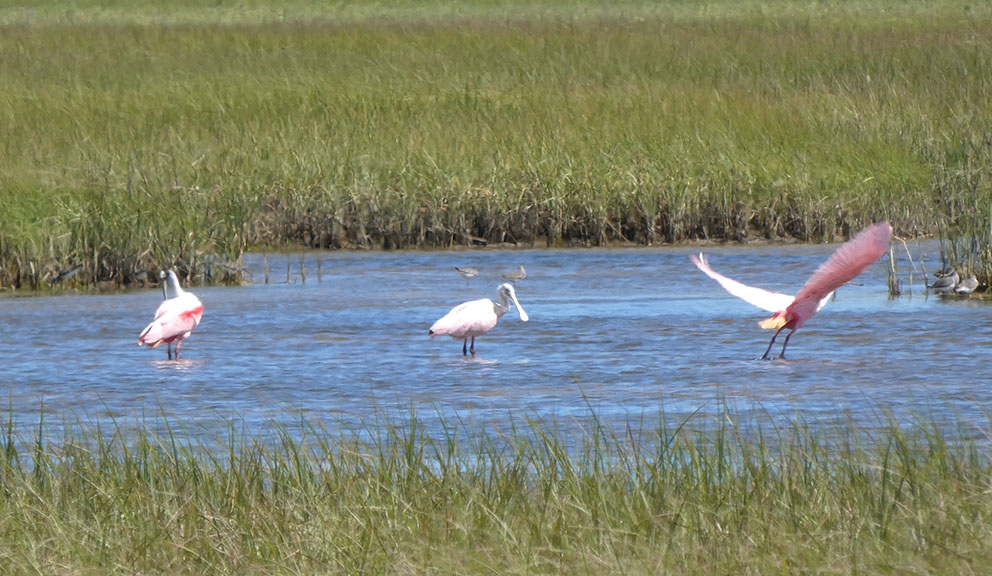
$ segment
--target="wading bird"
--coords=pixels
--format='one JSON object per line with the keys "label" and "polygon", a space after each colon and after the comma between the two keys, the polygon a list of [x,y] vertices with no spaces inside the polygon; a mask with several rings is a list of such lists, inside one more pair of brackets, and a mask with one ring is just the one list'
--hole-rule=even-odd
{"label": "wading bird", "polygon": [[[516,308],[522,321],[527,322],[529,317],[519,303],[512,285],[504,283],[498,286],[499,303],[495,303],[488,299],[480,299],[460,304],[432,325],[429,331],[430,337],[448,335],[456,339],[463,339],[463,355],[474,354],[474,337],[484,335],[497,325],[499,318],[509,311],[511,302]],[[471,346],[468,345],[471,337]]]}
{"label": "wading bird", "polygon": [[959,281],[954,288],[954,293],[965,295],[970,295],[981,285],[974,274],[970,274],[967,278]]}
{"label": "wading bird", "polygon": [[515,284],[517,282],[525,279],[527,275],[524,266],[520,265],[518,268],[510,272],[501,275],[503,278]]}
{"label": "wading bird", "polygon": [[80,271],[82,267],[81,265],[75,265],[61,271],[55,278],[50,281],[51,286],[70,279],[76,275]]}
{"label": "wading bird", "polygon": [[455,267],[455,270],[460,274],[462,278],[466,280],[466,289],[470,288],[469,287],[469,281],[473,278],[478,275],[479,270],[474,267]]}
{"label": "wading bird", "polygon": [[719,274],[711,269],[703,255],[690,257],[694,264],[703,272],[718,282],[730,293],[758,307],[774,313],[772,317],[763,321],[759,324],[763,329],[777,329],[761,359],[767,359],[777,337],[783,329],[789,329],[779,357],[784,358],[787,345],[793,333],[822,308],[835,290],[859,275],[887,251],[893,228],[885,221],[867,228],[836,250],[832,256],[819,267],[794,297],[745,285]]}
{"label": "wading bird", "polygon": [[[182,289],[174,272],[170,270],[159,273],[163,283],[163,295],[167,298],[159,306],[151,323],[143,330],[138,339],[139,347],[146,344],[153,348],[164,342],[167,344],[168,359],[173,359],[172,344],[175,341],[175,358],[178,359],[182,340],[190,335],[193,329],[197,327],[202,317],[203,309],[202,304],[196,296]],[[172,292],[173,296],[169,299],[168,291]]]}
{"label": "wading bird", "polygon": [[950,272],[936,272],[935,275],[938,278],[932,283],[927,286],[928,289],[936,293],[949,293],[954,291],[960,279],[958,274],[955,270]]}

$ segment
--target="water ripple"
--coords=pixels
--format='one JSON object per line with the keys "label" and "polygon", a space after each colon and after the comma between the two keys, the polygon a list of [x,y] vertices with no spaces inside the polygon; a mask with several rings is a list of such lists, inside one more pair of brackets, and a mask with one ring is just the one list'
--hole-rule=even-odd
{"label": "water ripple", "polygon": [[[864,285],[843,287],[835,301],[791,339],[788,360],[757,361],[771,335],[756,326],[766,314],[727,294],[688,263],[688,249],[544,250],[425,253],[307,253],[307,282],[299,272],[300,255],[266,255],[270,270],[291,269],[288,282],[264,284],[262,256],[248,257],[256,285],[195,290],[206,308],[202,324],[183,347],[183,360],[167,362],[164,349],[138,349],[135,339],[161,299],[157,290],[119,294],[0,299],[0,392],[7,394],[14,418],[34,418],[43,410],[70,420],[147,420],[166,415],[220,434],[234,417],[258,429],[280,419],[300,417],[357,429],[385,413],[467,417],[481,426],[507,427],[516,418],[565,419],[580,427],[594,417],[621,430],[632,421],[649,424],[664,415],[676,419],[700,412],[714,413],[724,406],[815,421],[833,421],[841,413],[868,424],[890,415],[964,418],[984,426],[992,394],[981,378],[992,348],[991,308],[979,301],[947,301],[918,294],[889,301],[882,263],[874,266],[860,278]],[[532,320],[525,324],[511,311],[490,334],[476,339],[476,357],[462,357],[460,340],[427,337],[428,326],[459,302],[494,296],[501,273],[523,263],[529,274],[516,288]],[[833,248],[824,246],[710,249],[714,266],[729,275],[773,289],[793,292]],[[468,287],[453,267],[474,266],[481,270]]]}

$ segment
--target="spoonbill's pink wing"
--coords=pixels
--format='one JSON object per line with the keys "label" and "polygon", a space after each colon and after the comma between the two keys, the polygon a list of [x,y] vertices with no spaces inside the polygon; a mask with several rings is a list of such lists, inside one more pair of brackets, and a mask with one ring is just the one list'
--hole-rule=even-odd
{"label": "spoonbill's pink wing", "polygon": [[481,299],[464,303],[453,308],[450,312],[433,324],[429,330],[430,336],[441,335],[449,335],[454,338],[462,338],[484,334],[497,325],[498,318],[492,301],[488,299]]}
{"label": "spoonbill's pink wing", "polygon": [[139,336],[139,344],[147,344],[154,347],[163,342],[170,342],[176,339],[188,336],[201,320],[203,311],[202,305],[198,299],[190,293],[185,293],[181,296],[164,301],[157,309],[155,318],[142,332]]}
{"label": "spoonbill's pink wing", "polygon": [[888,250],[893,228],[886,222],[880,222],[861,231],[852,239],[838,248],[830,258],[819,267],[796,295],[796,300],[812,300],[819,301],[846,283],[858,276],[870,265],[880,258]]}
{"label": "spoonbill's pink wing", "polygon": [[750,303],[755,306],[770,312],[777,312],[785,309],[794,301],[793,297],[785,294],[768,291],[763,289],[746,285],[722,275],[713,270],[709,265],[704,254],[697,256],[691,254],[690,259],[701,271],[717,282],[729,293]]}

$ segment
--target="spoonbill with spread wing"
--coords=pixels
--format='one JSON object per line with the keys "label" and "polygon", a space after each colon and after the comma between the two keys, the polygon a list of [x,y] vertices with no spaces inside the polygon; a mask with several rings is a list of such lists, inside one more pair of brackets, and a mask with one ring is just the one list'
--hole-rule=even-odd
{"label": "spoonbill with spread wing", "polygon": [[[482,299],[466,302],[455,307],[450,312],[433,324],[429,330],[429,336],[436,336],[448,335],[456,339],[463,339],[463,355],[468,355],[469,351],[474,356],[474,341],[476,336],[480,336],[487,333],[496,326],[499,318],[509,311],[511,302],[516,308],[522,321],[527,322],[529,317],[519,303],[512,285],[505,283],[498,286],[499,303],[495,303],[488,299]],[[471,346],[468,345],[471,337]]]}
{"label": "spoonbill with spread wing", "polygon": [[703,255],[691,255],[691,260],[700,270],[718,282],[728,292],[760,308],[775,314],[759,324],[763,329],[777,329],[761,359],[767,359],[777,336],[785,327],[790,329],[783,344],[781,358],[785,358],[785,349],[793,333],[822,308],[835,290],[859,275],[887,251],[892,233],[892,227],[886,222],[881,222],[865,229],[835,251],[828,260],[819,267],[794,297],[746,285],[721,275],[712,269]]}
{"label": "spoonbill with spread wing", "polygon": [[[170,270],[159,273],[163,283],[163,292],[167,299],[159,305],[153,320],[139,335],[138,342],[139,347],[146,344],[153,348],[163,343],[167,343],[168,358],[173,359],[172,345],[175,341],[175,358],[179,359],[179,352],[183,339],[189,336],[193,329],[197,327],[202,317],[203,309],[201,302],[195,295],[182,289],[174,272]],[[168,291],[172,292],[173,296],[169,299]]]}

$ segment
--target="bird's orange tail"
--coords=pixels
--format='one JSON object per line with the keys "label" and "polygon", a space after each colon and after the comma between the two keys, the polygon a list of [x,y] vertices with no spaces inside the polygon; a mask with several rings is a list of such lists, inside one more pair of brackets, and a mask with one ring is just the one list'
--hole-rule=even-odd
{"label": "bird's orange tail", "polygon": [[780,329],[788,323],[787,315],[784,311],[777,313],[771,317],[760,322],[759,325],[762,329]]}

